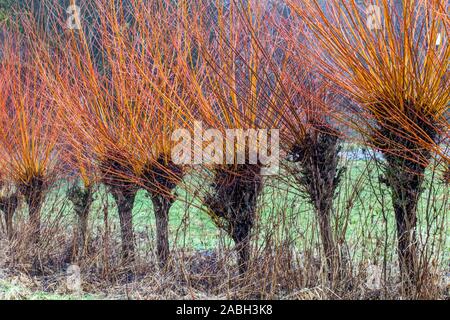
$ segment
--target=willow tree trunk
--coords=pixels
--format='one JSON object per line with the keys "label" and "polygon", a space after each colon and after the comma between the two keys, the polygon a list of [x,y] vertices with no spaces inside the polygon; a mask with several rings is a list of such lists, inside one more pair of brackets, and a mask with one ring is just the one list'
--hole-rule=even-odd
{"label": "willow tree trunk", "polygon": [[37,275],[42,273],[42,265],[41,267],[39,258],[41,231],[41,208],[45,198],[46,188],[45,178],[37,176],[31,178],[31,180],[26,183],[22,183],[19,187],[20,192],[22,193],[28,206],[29,212],[29,224],[30,228],[29,233],[29,238],[32,244],[31,248],[32,270],[32,274]]}
{"label": "willow tree trunk", "polygon": [[86,187],[83,189],[77,184],[73,185],[68,193],[68,198],[73,204],[75,213],[77,217],[77,227],[76,234],[73,245],[73,249],[72,260],[84,255],[87,249],[88,245],[88,221],[89,213],[91,206],[93,202],[93,190],[92,186]]}
{"label": "willow tree trunk", "polygon": [[17,194],[11,194],[13,195],[2,197],[0,199],[0,209],[3,213],[5,218],[6,229],[8,240],[12,240],[14,236],[13,219],[16,210],[18,206],[19,202]]}
{"label": "willow tree trunk", "polygon": [[396,221],[398,257],[401,277],[407,291],[409,292],[416,287],[418,279],[417,266],[417,241],[416,236],[417,208],[422,188],[425,171],[425,167],[420,168],[404,159],[398,158],[394,161],[392,155],[387,156],[388,161],[385,176],[386,182],[391,190],[391,195]]}
{"label": "willow tree trunk", "polygon": [[339,253],[334,240],[332,229],[330,221],[331,212],[318,212],[319,224],[320,230],[321,240],[326,261],[328,269],[329,280],[333,281],[339,278],[340,271],[340,262]]}
{"label": "willow tree trunk", "polygon": [[238,254],[238,268],[241,275],[248,271],[250,259],[250,238],[256,215],[258,197],[262,189],[262,178],[260,174],[261,166],[254,164],[245,164],[241,165],[216,168],[213,186],[214,190],[212,194],[205,199],[205,204],[209,208],[210,213],[217,225],[226,231],[235,243],[235,248]]}
{"label": "willow tree trunk", "polygon": [[84,211],[79,211],[76,213],[78,218],[77,236],[76,240],[77,246],[77,251],[80,255],[84,255],[87,249],[88,243],[88,221],[89,211],[87,210],[82,210]]}
{"label": "willow tree trunk", "polygon": [[399,264],[402,281],[407,294],[412,295],[417,288],[419,277],[417,262],[417,243],[416,234],[417,212],[418,203],[423,189],[424,174],[431,160],[431,152],[427,144],[438,140],[439,130],[434,118],[418,114],[413,104],[405,104],[403,112],[407,126],[392,122],[384,123],[375,133],[373,139],[375,143],[380,149],[385,159],[384,177],[380,178],[390,189],[396,222]]}
{"label": "willow tree trunk", "polygon": [[156,230],[157,252],[158,262],[161,269],[167,269],[170,255],[169,238],[169,211],[175,199],[173,191],[181,180],[183,176],[183,169],[172,161],[161,155],[156,162],[148,164],[143,173],[145,189],[149,194],[153,204],[156,223]]}
{"label": "willow tree trunk", "polygon": [[157,254],[160,268],[165,268],[167,265],[170,251],[169,244],[169,211],[171,206],[174,200],[163,195],[156,194],[151,196],[152,202],[153,204],[156,222]]}
{"label": "willow tree trunk", "polygon": [[28,205],[31,230],[31,240],[35,243],[39,243],[41,234],[41,211],[43,195],[41,191],[36,191],[30,196],[26,196],[26,200]]}
{"label": "willow tree trunk", "polygon": [[22,184],[19,188],[21,193],[23,194],[29,210],[30,237],[32,243],[38,244],[40,240],[41,230],[41,208],[44,200],[46,189],[43,177],[33,177],[29,182]]}
{"label": "willow tree trunk", "polygon": [[297,144],[291,151],[291,156],[294,162],[300,163],[296,177],[298,182],[303,188],[315,210],[319,225],[320,236],[326,263],[328,270],[328,278],[332,282],[340,277],[340,255],[333,235],[331,223],[333,206],[333,202],[336,190],[339,185],[344,168],[338,168],[340,147],[339,140],[339,132],[325,124],[312,123],[311,132],[304,137],[304,140]]}
{"label": "willow tree trunk", "polygon": [[254,224],[254,219],[256,207],[251,210],[243,210],[238,214],[242,216],[253,217],[252,219],[248,219],[248,221],[235,221],[232,224],[231,236],[235,243],[235,249],[238,254],[238,268],[240,274],[245,274],[249,267],[251,249],[251,245],[250,241],[251,231]]}
{"label": "willow tree trunk", "polygon": [[118,210],[119,217],[121,230],[122,248],[122,255],[124,262],[129,263],[134,262],[135,256],[134,234],[133,227],[133,222],[132,211],[137,189],[133,187],[123,186],[110,186],[111,192],[115,200]]}

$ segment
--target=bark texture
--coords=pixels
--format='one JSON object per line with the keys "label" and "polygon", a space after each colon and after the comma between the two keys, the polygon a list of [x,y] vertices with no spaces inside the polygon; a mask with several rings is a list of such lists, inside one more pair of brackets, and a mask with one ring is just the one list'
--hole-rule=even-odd
{"label": "bark texture", "polygon": [[30,234],[30,238],[32,242],[37,244],[40,240],[41,228],[41,208],[45,197],[46,189],[45,179],[39,176],[35,176],[25,183],[22,183],[19,187],[20,192],[22,193],[28,206],[29,210]]}
{"label": "bark texture", "polygon": [[6,227],[7,236],[9,240],[13,240],[14,234],[13,221],[14,215],[19,204],[19,198],[16,192],[14,194],[7,196],[0,197],[0,209],[3,213]]}
{"label": "bark texture", "polygon": [[161,268],[163,268],[167,266],[169,256],[170,252],[169,241],[169,211],[172,204],[173,200],[163,196],[155,194],[151,196],[152,201],[156,220],[156,228],[157,250],[158,261]]}
{"label": "bark texture", "polygon": [[135,243],[133,225],[133,220],[132,211],[136,194],[138,190],[134,185],[124,184],[126,185],[111,185],[109,186],[111,194],[115,200],[118,209],[119,219],[121,231],[122,253],[123,262],[130,263],[134,262],[135,258]]}
{"label": "bark texture", "polygon": [[117,206],[121,233],[122,257],[124,264],[132,264],[135,259],[135,241],[134,236],[132,211],[136,195],[139,188],[131,179],[134,177],[132,168],[126,165],[129,162],[120,155],[112,153],[109,159],[105,160],[102,164],[101,169],[103,176],[103,182],[113,197]]}
{"label": "bark texture", "polygon": [[73,203],[74,210],[78,220],[76,234],[73,245],[72,259],[75,259],[84,255],[88,247],[88,219],[91,206],[93,202],[93,187],[91,186],[86,187],[82,188],[79,184],[74,184],[69,190],[67,195],[69,200]]}
{"label": "bark texture", "polygon": [[169,235],[169,212],[174,200],[173,190],[182,178],[183,174],[182,168],[171,161],[168,161],[161,157],[157,162],[147,167],[144,174],[145,187],[149,194],[153,204],[156,223],[157,257],[160,268],[166,268],[168,264],[170,252]]}

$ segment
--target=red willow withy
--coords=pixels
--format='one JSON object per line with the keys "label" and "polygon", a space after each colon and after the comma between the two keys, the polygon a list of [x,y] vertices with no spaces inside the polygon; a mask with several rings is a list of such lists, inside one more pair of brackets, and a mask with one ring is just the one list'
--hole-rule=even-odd
{"label": "red willow withy", "polygon": [[[100,181],[107,186],[117,205],[121,229],[123,258],[125,262],[134,262],[135,252],[132,210],[137,191],[142,188],[149,192],[154,206],[157,231],[157,254],[161,268],[167,265],[169,254],[168,212],[174,200],[172,192],[182,177],[182,169],[170,160],[171,144],[170,136],[174,127],[181,118],[178,106],[167,102],[178,92],[172,77],[165,77],[171,71],[165,66],[171,66],[175,57],[171,57],[172,44],[163,37],[170,28],[164,24],[172,22],[170,6],[163,8],[160,2],[130,1],[128,6],[122,6],[111,0],[99,0],[89,4],[91,10],[99,16],[84,29],[68,31],[59,37],[54,33],[50,43],[56,43],[58,48],[50,50],[37,47],[41,69],[51,90],[51,95],[61,108],[60,116],[67,129],[66,133],[70,146],[69,150],[80,162],[92,164],[99,173]],[[63,26],[55,25],[55,30]]]}
{"label": "red willow withy", "polygon": [[361,107],[349,110],[358,120],[351,125],[369,139],[369,143],[384,154],[384,176],[381,180],[390,188],[396,222],[399,260],[401,276],[407,290],[417,289],[420,275],[417,269],[417,250],[416,227],[418,202],[421,194],[425,171],[435,150],[439,150],[437,144],[448,109],[450,95],[448,69],[450,50],[447,39],[449,23],[445,5],[439,1],[423,1],[417,0],[393,3],[386,0],[374,1],[373,5],[378,5],[380,17],[366,16],[366,8],[358,5],[354,2],[328,1],[326,10],[315,0],[301,1],[289,1],[290,6],[305,23],[311,33],[309,46],[304,48],[308,56],[314,59],[317,69],[337,86],[348,93]]}

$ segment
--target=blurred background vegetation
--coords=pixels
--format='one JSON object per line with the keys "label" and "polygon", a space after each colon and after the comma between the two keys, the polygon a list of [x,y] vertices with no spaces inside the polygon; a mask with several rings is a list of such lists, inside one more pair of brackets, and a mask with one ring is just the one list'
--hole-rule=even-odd
{"label": "blurred background vegetation", "polygon": [[4,22],[7,21],[11,14],[13,5],[14,4],[18,2],[22,2],[23,1],[5,0],[0,0],[0,22]]}

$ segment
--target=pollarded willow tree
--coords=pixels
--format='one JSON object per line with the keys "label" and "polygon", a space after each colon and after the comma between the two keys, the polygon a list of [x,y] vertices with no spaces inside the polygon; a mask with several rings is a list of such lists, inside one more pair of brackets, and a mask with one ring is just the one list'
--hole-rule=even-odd
{"label": "pollarded willow tree", "polygon": [[[4,31],[0,52],[2,56],[0,67],[1,86],[0,107],[0,119],[1,123],[0,132],[0,150],[2,162],[2,172],[5,178],[10,181],[24,198],[28,207],[29,217],[29,233],[31,242],[35,244],[39,243],[41,231],[41,209],[47,192],[58,173],[59,163],[55,148],[59,137],[57,127],[51,125],[51,121],[56,115],[56,109],[47,98],[47,88],[38,71],[27,43],[19,34],[12,31]],[[14,204],[9,204],[8,221],[9,234],[12,235],[13,207],[17,207],[17,199],[13,200]]]}
{"label": "pollarded willow tree", "polygon": [[[342,171],[339,167],[340,134],[334,125],[329,112],[340,103],[329,82],[314,75],[313,69],[295,56],[299,48],[285,38],[286,34],[298,31],[285,16],[284,12],[269,2],[250,1],[243,4],[231,3],[228,7],[225,3],[217,2],[224,7],[205,6],[210,9],[208,18],[199,23],[203,31],[194,33],[197,42],[205,73],[196,84],[194,89],[202,88],[202,95],[197,91],[196,95],[204,98],[198,103],[200,116],[211,128],[219,128],[223,134],[227,128],[281,128],[281,146],[294,162],[299,163],[293,172],[301,189],[306,193],[317,214],[322,242],[330,279],[336,279],[339,271],[339,252],[335,242],[331,223],[334,199]],[[235,242],[240,253],[241,273],[247,268],[249,256],[248,241],[255,218],[257,198],[262,188],[261,163],[238,165],[236,160],[234,166],[213,165],[214,175],[213,192],[204,199],[215,222],[228,232]],[[235,147],[256,147],[244,144],[253,142],[248,136],[243,145],[238,143]],[[280,28],[280,21],[289,23]],[[245,156],[250,150],[244,149]]]}
{"label": "pollarded willow tree", "polygon": [[[13,225],[13,220],[15,212],[19,204],[19,198],[18,193],[15,189],[15,187],[10,184],[8,172],[8,158],[2,157],[0,161],[0,187],[1,191],[0,202],[0,209],[3,213],[7,237],[12,240],[14,234]],[[3,65],[0,71],[0,107],[2,111],[2,115],[6,116],[8,109],[7,102],[9,101],[10,91],[10,85],[7,79],[9,69],[12,65]],[[0,32],[2,39],[5,35],[5,29]],[[2,122],[2,128],[7,124]]]}
{"label": "pollarded willow tree", "polygon": [[[124,261],[131,262],[134,258],[134,239],[132,221],[132,211],[134,200],[138,187],[127,178],[135,173],[143,163],[135,160],[139,155],[131,150],[134,142],[127,132],[133,121],[133,112],[130,104],[126,101],[131,93],[123,87],[126,74],[120,73],[120,79],[114,78],[114,65],[106,65],[112,61],[117,62],[112,55],[108,56],[108,52],[100,52],[105,55],[98,59],[93,54],[93,43],[100,45],[102,38],[89,39],[83,30],[69,30],[67,34],[62,36],[58,39],[57,48],[46,49],[44,45],[36,46],[41,65],[41,71],[44,75],[55,102],[60,108],[59,119],[65,131],[68,146],[67,150],[72,153],[74,158],[79,156],[81,161],[93,164],[99,173],[99,180],[107,187],[117,206],[120,222],[122,241],[122,253]],[[96,25],[99,31],[95,36],[100,37],[101,33],[101,25]],[[45,38],[42,43],[47,43]]]}
{"label": "pollarded willow tree", "polygon": [[[307,75],[298,89],[302,90],[289,100],[294,103],[286,108],[290,112],[302,112],[304,116],[304,122],[305,132],[300,135],[295,135],[296,131],[292,131],[292,147],[290,151],[291,160],[297,164],[292,171],[300,188],[307,196],[315,211],[319,225],[320,238],[327,267],[329,279],[333,281],[340,278],[341,270],[341,255],[332,223],[334,215],[334,201],[345,168],[340,165],[340,153],[342,145],[342,134],[335,124],[329,112],[330,108],[339,106],[339,102],[333,89],[324,80],[317,76]],[[295,123],[291,118],[287,118],[291,125]]]}
{"label": "pollarded willow tree", "polygon": [[[67,198],[72,203],[75,213],[77,222],[73,242],[68,257],[71,261],[75,261],[84,257],[89,250],[90,246],[88,227],[89,221],[89,216],[94,199],[94,195],[96,188],[96,184],[97,180],[95,168],[91,163],[86,163],[86,159],[79,154],[77,158],[72,151],[63,150],[72,146],[70,144],[61,143],[60,148],[65,153],[60,157],[69,156],[65,159],[66,169],[65,176],[70,181],[70,185],[67,191]],[[64,141],[70,141],[70,138],[66,140]]]}
{"label": "pollarded willow tree", "polygon": [[[343,135],[334,116],[345,100],[341,93],[337,91],[333,84],[315,71],[313,66],[302,56],[302,46],[297,43],[302,43],[304,30],[304,25],[293,20],[284,3],[275,4],[268,2],[252,2],[252,10],[241,13],[249,32],[252,36],[263,56],[267,57],[269,79],[267,86],[277,93],[277,102],[273,109],[280,119],[282,131],[281,140],[281,146],[287,155],[287,159],[295,164],[284,166],[296,179],[296,187],[302,192],[315,211],[319,225],[319,232],[329,277],[332,282],[339,278],[341,269],[339,249],[333,229],[333,205],[344,168],[340,165],[339,156]],[[255,10],[262,10],[261,7],[270,8],[270,14],[265,17],[271,31],[269,45],[265,44],[257,36],[249,23],[252,19],[251,13]],[[272,48],[274,54],[267,53],[266,47]],[[291,40],[297,38],[299,42]]]}
{"label": "pollarded willow tree", "polygon": [[[92,20],[85,28],[68,30],[63,36],[42,40],[42,45],[36,47],[39,53],[41,69],[51,90],[51,95],[60,107],[60,118],[66,129],[69,145],[68,149],[79,162],[93,165],[99,173],[99,179],[108,189],[117,204],[121,230],[123,259],[127,262],[133,262],[135,255],[135,246],[132,211],[135,198],[139,189],[143,188],[149,192],[153,203],[156,220],[157,255],[161,266],[166,266],[169,258],[168,212],[175,198],[172,192],[182,177],[183,169],[170,161],[172,130],[181,119],[177,105],[169,103],[171,96],[176,94],[173,81],[167,77],[166,66],[172,64],[171,52],[175,52],[164,37],[166,24],[172,21],[170,6],[164,6],[162,1],[129,1],[125,4],[110,0],[97,0],[88,7],[97,12],[97,18]],[[57,43],[56,48],[46,49],[45,43]],[[63,26],[55,25],[55,31]]]}
{"label": "pollarded willow tree", "polygon": [[290,6],[306,24],[312,34],[306,34],[311,44],[304,47],[305,53],[314,59],[318,70],[336,85],[350,94],[359,104],[361,108],[349,110],[359,119],[351,124],[368,138],[369,143],[384,154],[384,176],[382,180],[390,189],[396,222],[399,260],[402,279],[409,289],[418,282],[416,225],[418,203],[422,190],[425,171],[430,162],[433,152],[440,149],[436,146],[448,111],[450,94],[448,73],[450,50],[447,39],[449,24],[447,12],[449,6],[440,1],[425,1],[417,0],[398,2],[383,0],[374,1],[370,9],[353,1],[328,1],[325,8],[317,0],[303,1],[289,1]]}
{"label": "pollarded willow tree", "polygon": [[[270,134],[268,129],[277,128],[278,116],[271,108],[277,103],[276,89],[269,88],[269,69],[266,60],[254,39],[239,16],[240,10],[251,10],[250,4],[199,1],[189,3],[182,14],[184,27],[191,42],[189,47],[181,48],[191,53],[191,60],[183,60],[184,65],[178,69],[179,75],[185,78],[185,87],[195,105],[194,118],[198,121],[190,123],[191,132],[200,132],[202,137],[200,142],[194,141],[193,148],[199,148],[204,153],[198,158],[194,157],[192,162],[205,164],[212,176],[211,189],[204,188],[203,201],[208,213],[217,226],[225,231],[235,243],[238,254],[238,267],[241,274],[245,273],[249,267],[251,250],[250,241],[253,227],[257,218],[257,203],[263,187],[263,171],[272,159],[278,159],[277,133]],[[269,34],[267,27],[264,23],[266,11],[256,11],[252,26],[255,33],[263,39]],[[272,150],[262,150],[264,146]]]}
{"label": "pollarded willow tree", "polygon": [[174,140],[172,135],[177,129],[191,123],[195,101],[187,88],[185,75],[179,70],[187,63],[193,63],[194,58],[190,49],[191,44],[190,40],[186,35],[182,18],[186,3],[182,1],[171,3],[161,0],[133,2],[134,10],[134,17],[137,26],[140,52],[136,56],[133,66],[147,88],[150,103],[148,107],[154,116],[148,128],[150,145],[141,145],[143,152],[147,152],[153,161],[148,162],[137,182],[148,192],[152,201],[156,220],[157,237],[157,252],[161,266],[166,266],[169,256],[169,211],[175,200],[174,190],[177,186],[181,185],[186,163],[179,163],[173,157]]}

